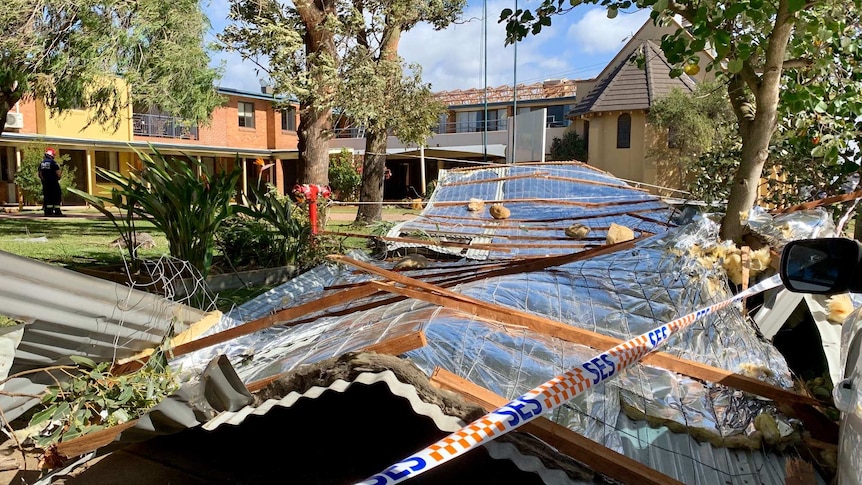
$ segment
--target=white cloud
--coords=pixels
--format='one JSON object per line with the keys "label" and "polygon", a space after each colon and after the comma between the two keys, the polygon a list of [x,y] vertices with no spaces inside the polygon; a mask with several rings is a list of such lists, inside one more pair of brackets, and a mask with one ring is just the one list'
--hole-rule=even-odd
{"label": "white cloud", "polygon": [[[470,20],[457,23],[442,31],[435,31],[429,24],[420,24],[404,34],[399,47],[399,53],[407,62],[421,64],[424,81],[431,83],[434,91],[483,87],[484,71],[482,3],[467,7],[462,18]],[[572,22],[577,22],[582,11],[590,15],[591,11],[580,8],[566,15],[555,17],[551,27],[547,27],[537,36],[530,36],[517,44],[517,82],[529,84],[548,79],[563,78],[576,79],[590,76],[602,69],[610,56],[606,54],[602,57],[586,55],[580,43],[572,41],[567,29]],[[514,46],[505,46],[505,24],[497,23],[501,10],[513,7],[511,0],[488,0],[488,39],[487,78],[489,86],[512,85],[515,79]],[[213,56],[220,60],[225,60],[225,73],[221,86],[251,91],[260,90],[253,64],[242,61],[238,54],[221,52]],[[606,50],[613,54],[621,46],[618,41],[638,29],[644,20],[631,21],[634,16],[621,13],[612,29],[604,24],[611,22],[604,17],[600,24],[594,19],[586,24],[601,25],[593,30],[603,36],[611,29],[619,33],[609,36],[616,41]],[[210,0],[207,10],[213,23],[214,34],[224,27],[228,1],[224,0]]]}
{"label": "white cloud", "polygon": [[[483,86],[485,62],[483,51],[483,34],[482,10],[480,5],[466,8],[463,18],[474,20],[453,25],[442,31],[434,31],[429,25],[421,24],[404,34],[400,47],[400,55],[408,61],[420,64],[423,68],[423,79],[431,84],[434,91],[475,88]],[[539,36],[529,37],[518,44],[517,53],[518,60],[517,77],[519,83],[529,83],[555,77],[557,73],[572,69],[567,59],[556,57],[552,52],[561,49],[555,44],[561,41],[552,26],[544,30]],[[511,6],[510,2],[490,1],[487,8],[488,16],[487,28],[488,33],[487,77],[489,86],[510,85],[514,82],[515,71],[514,62],[515,49],[513,45],[505,46],[505,24],[497,23],[501,10]]]}
{"label": "white cloud", "polygon": [[649,10],[642,10],[629,14],[621,11],[615,19],[609,19],[605,8],[593,8],[586,13],[582,19],[576,22],[569,27],[566,37],[585,53],[589,54],[598,53],[616,53],[641,27],[649,17]]}

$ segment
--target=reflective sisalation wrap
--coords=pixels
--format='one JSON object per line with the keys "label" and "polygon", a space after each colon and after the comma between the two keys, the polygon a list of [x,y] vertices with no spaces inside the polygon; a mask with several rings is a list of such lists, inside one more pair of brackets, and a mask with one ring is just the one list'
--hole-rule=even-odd
{"label": "reflective sisalation wrap", "polygon": [[471,423],[460,430],[395,464],[360,483],[360,485],[385,485],[399,483],[455,458],[552,410],[594,386],[609,380],[657,349],[671,336],[687,328],[694,322],[709,314],[724,308],[736,302],[781,285],[780,277],[776,275],[726,300],[701,309],[665,324],[597,355],[578,366],[548,381]]}

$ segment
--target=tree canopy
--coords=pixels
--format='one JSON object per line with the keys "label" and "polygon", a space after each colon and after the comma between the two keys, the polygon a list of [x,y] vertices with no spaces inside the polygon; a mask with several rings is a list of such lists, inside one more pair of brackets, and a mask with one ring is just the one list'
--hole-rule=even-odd
{"label": "tree canopy", "polygon": [[347,33],[347,49],[343,68],[345,85],[339,96],[340,105],[352,123],[365,127],[366,144],[360,192],[361,205],[357,213],[356,222],[380,221],[382,214],[383,186],[386,157],[387,139],[389,134],[397,136],[401,142],[408,144],[422,144],[445,107],[434,100],[430,85],[422,81],[420,65],[405,66],[397,53],[401,35],[421,22],[428,22],[437,29],[444,28],[459,18],[466,0],[385,0],[378,2],[354,0],[352,4],[353,17],[362,20],[351,23]]}
{"label": "tree canopy", "polygon": [[[748,211],[755,202],[761,174],[769,156],[771,143],[779,124],[792,123],[792,130],[800,136],[819,139],[813,155],[821,155],[824,163],[854,163],[840,157],[848,151],[848,142],[858,137],[860,130],[856,117],[862,110],[862,41],[859,11],[862,0],[832,0],[809,2],[802,0],[754,0],[742,2],[731,0],[545,0],[535,9],[503,10],[500,21],[507,23],[508,43],[537,34],[551,24],[553,16],[565,13],[582,4],[602,5],[612,19],[621,9],[649,8],[654,22],[678,22],[679,29],[662,39],[661,47],[669,61],[675,65],[673,75],[680,75],[688,64],[706,63],[706,70],[715,71],[727,88],[727,94],[737,119],[741,142],[740,165],[733,178],[727,209],[722,225],[722,236],[739,241],[742,232],[740,214]],[[715,52],[715,58],[701,59],[697,54],[705,50]]]}
{"label": "tree canopy", "polygon": [[[0,133],[5,126],[5,114],[21,99],[42,98],[54,112],[83,107],[92,109],[92,122],[119,125],[117,115],[129,102],[157,106],[169,113],[197,122],[206,122],[214,108],[223,102],[213,86],[220,74],[209,66],[209,57],[202,41],[209,23],[197,0],[140,0],[133,2],[113,0],[8,0],[0,4],[0,24],[4,29],[0,44]],[[112,76],[122,77],[131,89],[131,98],[123,85],[113,81]]]}
{"label": "tree canopy", "polygon": [[298,131],[300,172],[299,182],[327,185],[328,181],[329,150],[328,141],[332,136],[332,113],[341,84],[336,36],[344,35],[345,23],[356,20],[340,14],[338,0],[323,0],[315,2],[298,0],[293,3],[282,3],[277,0],[231,0],[230,23],[218,37],[228,49],[238,51],[245,58],[255,63],[272,84],[276,97],[288,101],[292,98],[299,101],[300,125]]}

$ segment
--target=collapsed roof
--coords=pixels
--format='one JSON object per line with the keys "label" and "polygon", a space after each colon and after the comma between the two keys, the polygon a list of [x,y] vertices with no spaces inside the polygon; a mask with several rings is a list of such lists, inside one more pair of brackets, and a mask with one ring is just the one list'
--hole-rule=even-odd
{"label": "collapsed roof", "polygon": [[[717,240],[717,226],[706,218],[674,228],[675,210],[657,198],[585,165],[572,163],[492,167],[444,172],[429,205],[418,219],[400,226],[389,238],[394,248],[424,249],[483,260],[433,263],[430,267],[393,274],[390,263],[377,263],[356,255],[315,269],[247,303],[211,327],[197,341],[177,346],[175,365],[193,386],[208,388],[169,399],[119,437],[135,440],[202,424],[209,430],[225,420],[244,427],[245,417],[275,409],[254,404],[241,396],[271,385],[286,373],[358,350],[374,350],[406,357],[434,381],[466,393],[471,385],[510,400],[620,341],[639,335],[669,320],[730,297],[722,268],[705,266],[688,252],[694,245],[707,246]],[[812,401],[791,392],[792,382],[785,359],[747,324],[736,307],[708,316],[668,344],[662,353],[564,405],[546,418],[619,454],[618,464],[628,457],[678,481],[705,483],[785,483],[787,456],[780,451],[799,442],[799,423],[777,409],[806,410]],[[779,246],[788,238],[813,237],[828,229],[825,216],[806,214],[750,221]],[[465,204],[472,197],[505,204],[511,211],[510,219],[492,220],[486,211],[469,215]],[[604,240],[611,223],[632,228],[637,240],[606,247]],[[238,396],[228,405],[210,403],[208,413],[193,413],[190,395],[205,396]],[[589,224],[591,238],[573,243],[562,234],[574,222]],[[779,435],[767,438],[755,425],[755,418],[765,413],[774,419]],[[224,379],[207,377],[219,358],[230,362]],[[339,419],[357,419],[347,403]],[[402,236],[418,231],[425,232],[424,241]],[[597,470],[612,478],[615,469]],[[756,376],[740,376],[752,369],[759,370]],[[234,370],[241,384],[231,384]]]}

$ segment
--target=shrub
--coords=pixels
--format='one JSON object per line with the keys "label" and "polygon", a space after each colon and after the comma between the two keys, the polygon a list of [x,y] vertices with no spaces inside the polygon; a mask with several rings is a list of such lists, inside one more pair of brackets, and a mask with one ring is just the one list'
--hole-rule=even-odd
{"label": "shrub", "polygon": [[241,163],[235,163],[233,171],[210,174],[205,166],[195,158],[164,157],[154,149],[153,155],[137,152],[142,162],[142,170],[133,169],[128,177],[108,170],[98,169],[99,173],[117,187],[111,189],[111,196],[94,196],[81,191],[74,191],[93,205],[112,221],[126,240],[132,219],[117,219],[105,204],[111,204],[151,222],[159,230],[165,232],[171,256],[187,261],[201,272],[204,277],[208,274],[212,264],[215,234],[224,220],[235,213],[236,208],[231,204],[241,173]]}
{"label": "shrub", "polygon": [[238,269],[250,267],[263,267],[284,264],[285,257],[279,246],[278,236],[272,225],[262,220],[258,220],[242,214],[238,214],[225,220],[217,232],[215,239],[215,245],[228,262]]}
{"label": "shrub", "polygon": [[[38,176],[39,166],[44,157],[47,146],[45,143],[34,143],[25,147],[22,152],[22,164],[15,176],[15,183],[23,193],[25,203],[41,204],[43,200],[41,182]],[[75,168],[64,164],[70,160],[69,155],[61,155],[55,159],[62,171],[60,186],[64,196],[70,188],[74,188]]]}
{"label": "shrub", "polygon": [[562,138],[554,138],[551,144],[549,161],[570,161],[574,160],[586,162],[588,154],[586,145],[584,141],[574,129],[569,129],[564,133]]}
{"label": "shrub", "polygon": [[[303,248],[307,247],[310,239],[311,229],[307,214],[299,211],[287,196],[281,196],[274,187],[270,186],[270,190],[264,193],[255,187],[250,185],[251,195],[245,197],[245,206],[237,207],[237,211],[259,222],[262,226],[247,227],[249,231],[267,231],[271,232],[269,241],[271,246],[268,250],[272,258],[267,266],[280,266],[299,263],[302,255]],[[236,235],[245,239],[263,238],[253,234]],[[257,250],[259,252],[263,252],[262,248]]]}
{"label": "shrub", "polygon": [[336,194],[335,198],[346,201],[354,201],[358,199],[358,194],[362,179],[357,165],[351,152],[345,148],[340,153],[330,161],[328,176],[331,190]]}

